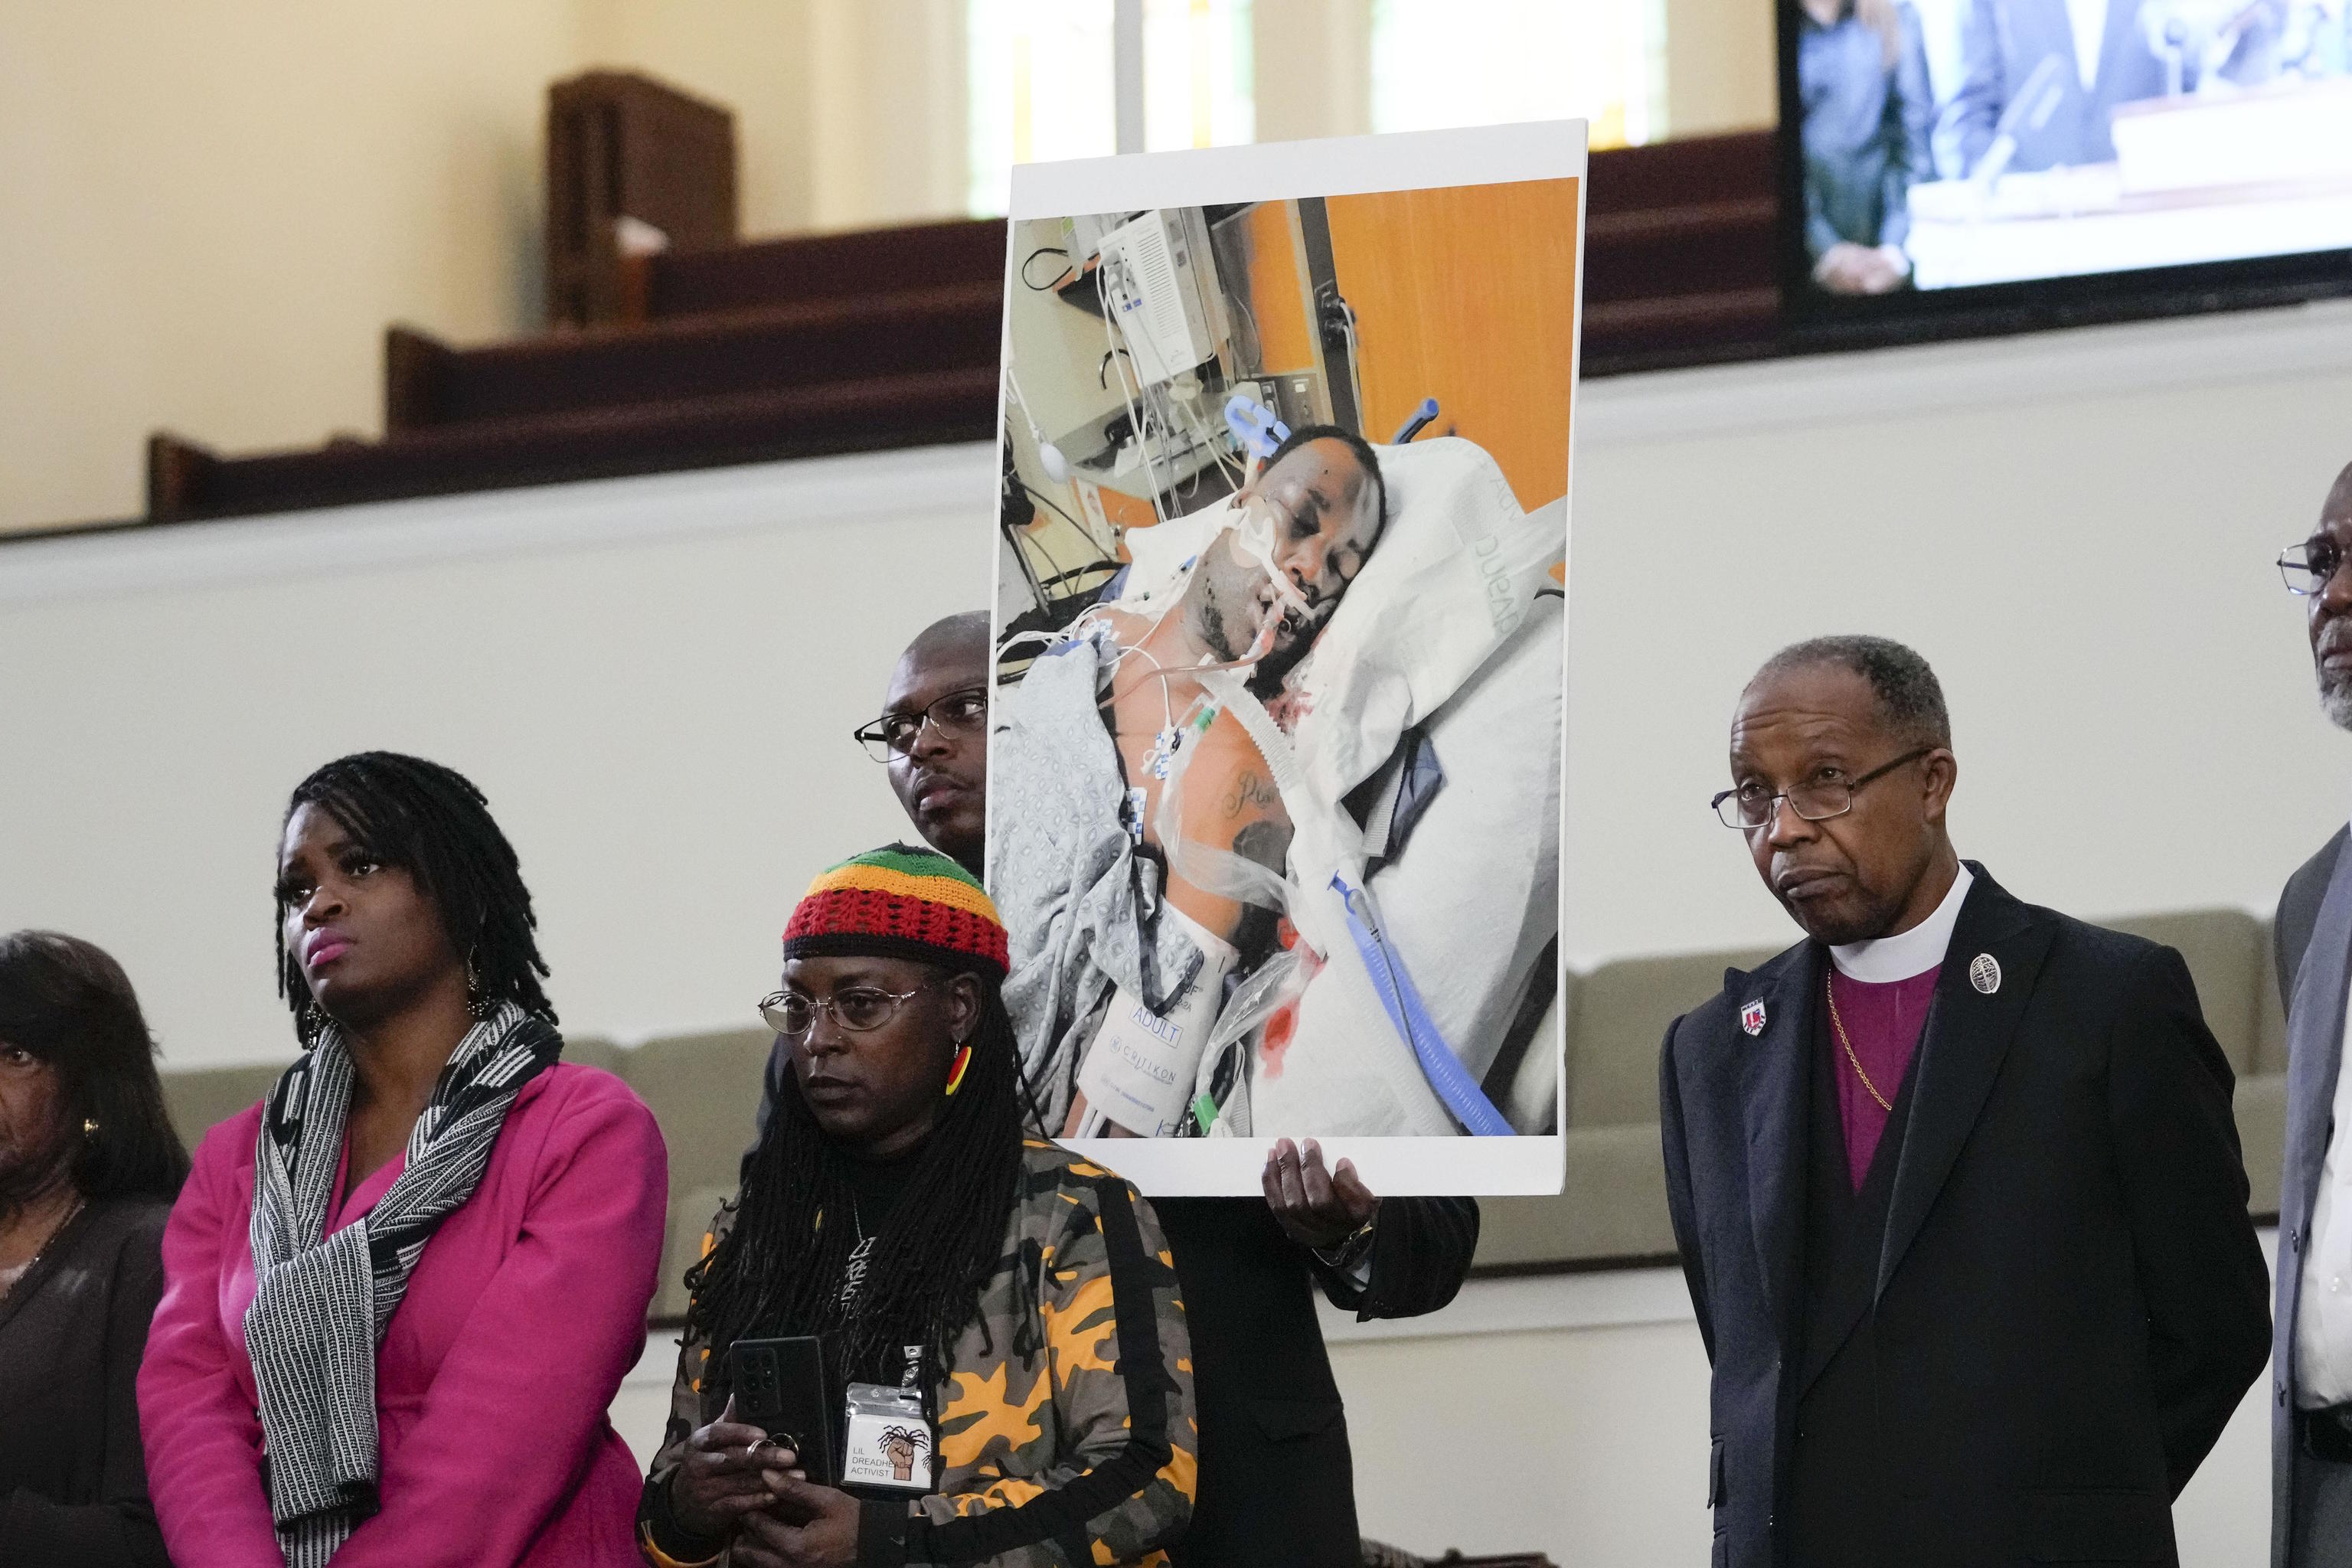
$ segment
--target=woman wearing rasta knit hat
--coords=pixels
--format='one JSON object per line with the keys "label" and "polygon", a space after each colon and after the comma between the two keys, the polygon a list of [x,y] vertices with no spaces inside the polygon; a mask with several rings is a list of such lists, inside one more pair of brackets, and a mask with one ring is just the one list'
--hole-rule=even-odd
{"label": "woman wearing rasta knit hat", "polygon": [[[729,1559],[736,1566],[1139,1561],[1174,1542],[1191,1513],[1195,1450],[1189,1354],[1176,1279],[1150,1206],[1112,1173],[1023,1134],[1028,1100],[1000,988],[1006,969],[1006,933],[982,886],[950,859],[928,850],[891,845],[822,873],[796,908],[783,937],[784,984],[760,1010],[791,1046],[792,1074],[697,1267],[667,1435],[646,1484],[637,1529],[643,1555],[658,1568]],[[729,1348],[742,1340],[817,1335],[853,1406],[842,1466],[853,1490],[814,1484],[797,1456],[734,1415]],[[871,1426],[881,1468],[860,1464],[860,1434]]]}

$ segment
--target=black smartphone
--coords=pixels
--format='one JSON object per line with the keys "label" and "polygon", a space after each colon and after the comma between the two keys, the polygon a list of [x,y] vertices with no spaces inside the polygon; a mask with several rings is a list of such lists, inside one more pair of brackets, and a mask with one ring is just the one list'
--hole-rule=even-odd
{"label": "black smartphone", "polygon": [[730,1351],[735,1419],[764,1430],[773,1441],[795,1453],[795,1465],[812,1482],[829,1487],[839,1486],[839,1427],[843,1407],[842,1394],[833,1385],[830,1363],[820,1340],[813,1335],[734,1342]]}

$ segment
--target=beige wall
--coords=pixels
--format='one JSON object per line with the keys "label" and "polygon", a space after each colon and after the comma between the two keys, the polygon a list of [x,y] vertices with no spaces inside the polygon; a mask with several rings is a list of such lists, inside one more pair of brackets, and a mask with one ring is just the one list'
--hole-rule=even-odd
{"label": "beige wall", "polygon": [[[137,514],[142,508],[143,440],[159,426],[230,451],[312,445],[334,432],[379,432],[382,329],[398,320],[462,342],[533,331],[541,321],[542,118],[547,83],[593,65],[642,68],[736,110],[744,224],[750,235],[851,227],[956,213],[965,202],[964,0],[415,0],[395,6],[320,0],[0,0],[0,531]],[[1358,133],[1369,127],[1369,0],[1260,0],[1255,16],[1261,138]],[[1669,0],[1669,123],[1676,134],[1769,122],[1772,100],[1769,7],[1751,0]]]}
{"label": "beige wall", "polygon": [[396,6],[318,0],[0,0],[0,530],[133,515],[142,510],[143,440],[160,426],[229,451],[312,445],[334,432],[381,430],[381,331],[397,320],[464,342],[535,330],[542,321],[543,107],[548,83],[592,66],[642,68],[736,110],[745,231],[754,235],[866,225],[956,212],[963,202],[963,86],[959,0],[415,0]]}
{"label": "beige wall", "polygon": [[[810,44],[812,11],[824,9],[824,0],[574,0],[580,13],[579,65],[637,69],[731,109],[737,116],[740,220],[746,235],[782,234],[810,226],[817,177],[807,153],[813,115],[811,99],[820,76]],[[536,102],[545,85],[526,83],[521,89]]]}
{"label": "beige wall", "polygon": [[[1370,0],[1258,0],[1253,13],[1258,140],[1275,141],[1364,133],[1370,130]],[[1691,136],[1770,127],[1777,120],[1774,25],[1771,0],[1663,0],[1667,44],[1664,113],[1651,136]],[[1650,0],[1615,0],[1628,6],[1650,4]]]}
{"label": "beige wall", "polygon": [[399,6],[328,0],[0,0],[0,528],[131,514],[142,509],[142,442],[158,426],[237,448],[314,442],[333,430],[378,427],[379,335],[385,321],[405,318],[464,338],[512,331],[538,316],[540,91],[577,58],[572,0],[405,0]]}
{"label": "beige wall", "polygon": [[1370,130],[1370,0],[1258,0],[1252,15],[1256,139],[1270,142],[1368,133]]}
{"label": "beige wall", "polygon": [[1769,128],[1778,121],[1773,5],[1767,0],[1665,0],[1668,35],[1665,134],[1677,137]]}
{"label": "beige wall", "polygon": [[812,121],[806,155],[814,170],[813,200],[803,227],[849,228],[961,214],[966,204],[966,78],[962,0],[856,0],[852,4],[814,5],[812,51],[823,64],[812,86]]}
{"label": "beige wall", "polygon": [[965,204],[965,97],[963,0],[573,0],[580,9],[579,62],[642,70],[732,109],[738,119],[740,223],[747,237],[866,226],[956,214]]}

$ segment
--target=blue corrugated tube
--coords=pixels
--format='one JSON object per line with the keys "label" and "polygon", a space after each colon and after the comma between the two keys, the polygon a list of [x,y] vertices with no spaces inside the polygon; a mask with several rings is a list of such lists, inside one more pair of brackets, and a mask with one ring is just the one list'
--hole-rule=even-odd
{"label": "blue corrugated tube", "polygon": [[1514,1130],[1491,1103],[1439,1034],[1407,970],[1370,915],[1368,899],[1336,874],[1329,885],[1341,894],[1352,936],[1392,1023],[1412,1047],[1427,1080],[1447,1109],[1471,1134],[1482,1136],[1513,1136]]}
{"label": "blue corrugated tube", "polygon": [[1408,443],[1439,414],[1439,404],[1434,397],[1425,397],[1406,423],[1400,427],[1391,444],[1401,445]]}

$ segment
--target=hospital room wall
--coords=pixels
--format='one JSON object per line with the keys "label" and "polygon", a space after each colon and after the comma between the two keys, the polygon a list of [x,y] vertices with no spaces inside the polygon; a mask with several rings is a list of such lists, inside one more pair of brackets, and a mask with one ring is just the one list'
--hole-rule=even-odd
{"label": "hospital room wall", "polygon": [[1432,432],[1457,434],[1482,445],[1503,469],[1522,506],[1532,510],[1565,494],[1568,460],[1569,389],[1575,350],[1577,180],[1524,182],[1331,197],[1326,203],[1337,281],[1356,317],[1363,434],[1386,441],[1429,395],[1441,403]]}
{"label": "hospital room wall", "polygon": [[[917,627],[988,595],[994,452],[973,446],[0,545],[0,700],[13,766],[0,770],[0,926],[56,925],[115,949],[147,998],[170,1066],[266,1058],[287,1051],[265,934],[268,864],[285,791],[318,761],[361,745],[420,749],[475,773],[515,836],[537,893],[566,1026],[628,1037],[736,1024],[772,977],[775,935],[807,876],[843,853],[905,832],[878,771],[846,737],[876,708],[894,653]],[[1874,630],[1913,641],[1945,676],[1961,763],[1955,837],[2020,894],[2088,916],[2221,904],[2266,909],[2283,878],[2344,817],[2347,744],[2315,712],[2297,610],[2268,563],[2307,529],[2335,468],[2352,455],[2352,312],[2338,307],[1593,382],[1580,408],[1571,567],[1564,946],[1572,961],[1778,942],[1790,929],[1705,801],[1721,784],[1727,719],[1743,679],[1778,645],[1825,630]]]}

